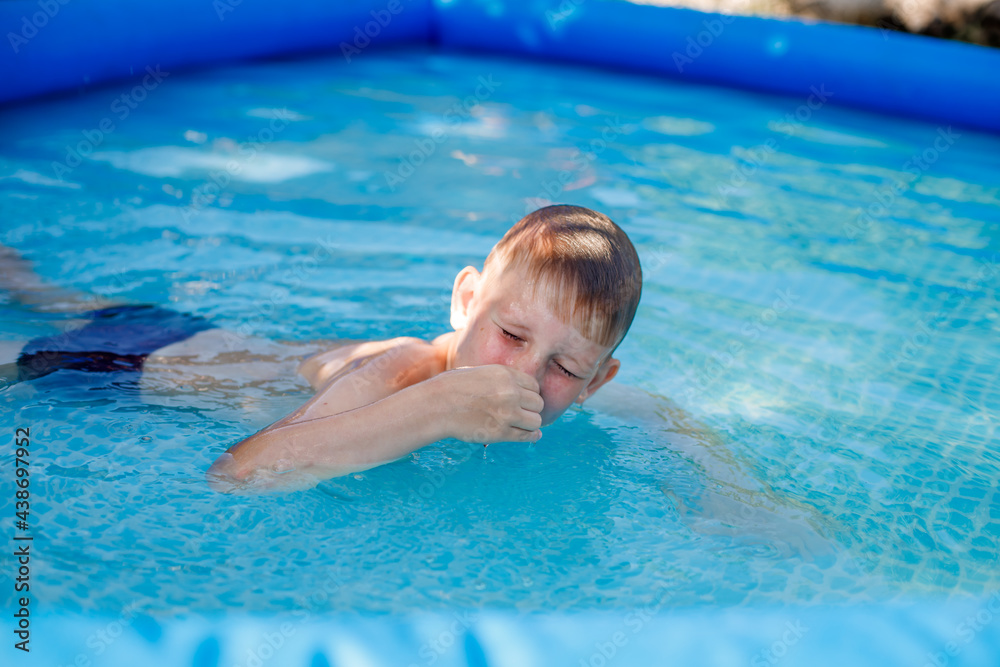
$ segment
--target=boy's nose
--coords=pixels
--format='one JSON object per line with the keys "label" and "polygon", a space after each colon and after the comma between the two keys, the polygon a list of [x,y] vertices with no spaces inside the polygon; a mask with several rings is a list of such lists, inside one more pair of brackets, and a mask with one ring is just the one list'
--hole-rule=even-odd
{"label": "boy's nose", "polygon": [[542,367],[542,361],[540,356],[529,351],[525,351],[512,360],[511,366],[535,378],[541,384],[540,370]]}

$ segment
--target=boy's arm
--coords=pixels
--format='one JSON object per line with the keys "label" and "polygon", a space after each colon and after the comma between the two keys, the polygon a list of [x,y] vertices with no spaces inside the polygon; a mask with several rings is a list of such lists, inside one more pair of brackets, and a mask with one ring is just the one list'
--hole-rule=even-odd
{"label": "boy's arm", "polygon": [[413,387],[415,391],[403,390],[373,403],[344,412],[302,421],[281,421],[244,440],[219,457],[208,471],[209,484],[218,491],[229,492],[244,486],[257,490],[294,485],[302,482],[302,472],[309,478],[306,483],[309,487],[319,480],[367,469],[399,458],[414,450],[442,438],[441,422],[428,407],[425,392]]}
{"label": "boy's arm", "polygon": [[[397,338],[384,341],[362,341],[327,350],[311,356],[300,364],[298,371],[317,390],[317,394],[298,409],[254,435],[233,446],[215,462],[209,471],[210,475],[224,475],[240,482],[256,472],[258,477],[292,466],[299,469],[314,467],[313,473],[323,478],[351,472],[354,468],[346,467],[340,471],[323,471],[320,459],[299,448],[290,451],[284,441],[288,426],[341,414],[372,404],[408,386],[394,379],[400,371],[418,365],[425,366],[431,349],[419,339]],[[322,439],[308,427],[294,432],[314,443]],[[348,450],[352,447],[350,434],[345,432],[339,440]],[[430,377],[430,372],[423,377],[413,378],[413,382]],[[334,423],[326,428],[339,428]]]}
{"label": "boy's arm", "polygon": [[392,339],[365,348],[375,354],[347,354],[348,365],[331,373],[323,389],[300,409],[229,449],[210,467],[208,479],[215,490],[225,491],[251,480],[255,488],[300,485],[304,482],[311,486],[319,479],[346,474],[400,458],[420,447],[448,436],[475,442],[538,440],[542,402],[535,379],[506,366],[486,366],[442,372],[434,349],[419,339]]}

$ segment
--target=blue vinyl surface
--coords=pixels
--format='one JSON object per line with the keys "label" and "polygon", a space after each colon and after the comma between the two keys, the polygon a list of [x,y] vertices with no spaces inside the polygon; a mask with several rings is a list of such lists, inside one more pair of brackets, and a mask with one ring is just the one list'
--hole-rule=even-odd
{"label": "blue vinyl surface", "polygon": [[466,1],[439,4],[440,40],[447,46],[513,53],[654,72],[690,80],[702,80],[808,98],[817,91],[828,91],[835,102],[888,112],[1000,131],[1000,50],[864,27],[703,13],[693,10],[634,5],[618,2],[531,2],[502,4]]}
{"label": "blue vinyl surface", "polygon": [[330,3],[317,0],[290,0],[279,5],[236,0],[176,0],[171,3],[81,0],[61,4],[55,0],[43,11],[37,1],[0,2],[0,28],[10,46],[0,50],[0,103],[113,79],[140,76],[149,67],[171,68],[236,59],[323,50],[344,52],[403,41],[429,42],[452,48],[471,48],[612,66],[806,97],[821,91],[838,103],[1000,132],[1000,52],[989,48],[862,27],[722,15],[609,1],[535,0],[523,3],[476,0],[401,0]]}
{"label": "blue vinyl surface", "polygon": [[[469,610],[408,615],[392,618],[358,615],[318,615],[308,610],[282,615],[185,616],[167,623],[126,608],[118,615],[42,614],[36,621],[38,635],[60,635],[64,641],[38,645],[31,664],[58,666],[80,664],[120,667],[159,665],[202,667],[261,667],[268,665],[323,667],[554,667],[606,667],[610,665],[742,667],[841,667],[848,665],[935,667],[991,667],[1000,653],[1000,597],[942,605],[924,603],[852,608],[797,606],[747,610],[679,610],[651,607],[619,612],[566,615],[522,614]],[[18,658],[6,644],[0,657]]]}

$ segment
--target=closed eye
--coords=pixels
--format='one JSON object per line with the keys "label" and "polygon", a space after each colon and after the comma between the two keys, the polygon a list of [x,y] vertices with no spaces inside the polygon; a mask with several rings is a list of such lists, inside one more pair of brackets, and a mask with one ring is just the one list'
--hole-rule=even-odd
{"label": "closed eye", "polygon": [[[500,327],[500,329],[504,336],[511,340],[516,341],[520,341],[524,340],[519,337]],[[556,362],[554,362],[561,372],[565,374],[568,378],[578,379],[578,377]]]}
{"label": "closed eye", "polygon": [[577,378],[577,376],[566,369],[556,362],[555,361],[556,364],[564,374],[571,378]]}

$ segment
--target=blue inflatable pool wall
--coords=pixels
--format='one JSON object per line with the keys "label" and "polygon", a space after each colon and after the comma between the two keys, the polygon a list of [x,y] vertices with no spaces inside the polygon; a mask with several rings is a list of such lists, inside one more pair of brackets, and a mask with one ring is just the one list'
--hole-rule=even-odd
{"label": "blue inflatable pool wall", "polygon": [[996,132],[1000,129],[1000,50],[864,27],[722,15],[601,0],[528,0],[504,3],[499,0],[366,0],[348,3],[319,0],[180,0],[138,3],[130,0],[18,0],[0,2],[0,22],[7,45],[0,49],[0,104],[61,91],[77,90],[106,81],[144,76],[147,67],[169,70],[230,60],[319,51],[341,51],[348,61],[368,48],[399,43],[433,44],[448,49],[470,49],[615,67],[796,96],[804,100],[819,95],[841,104]]}

